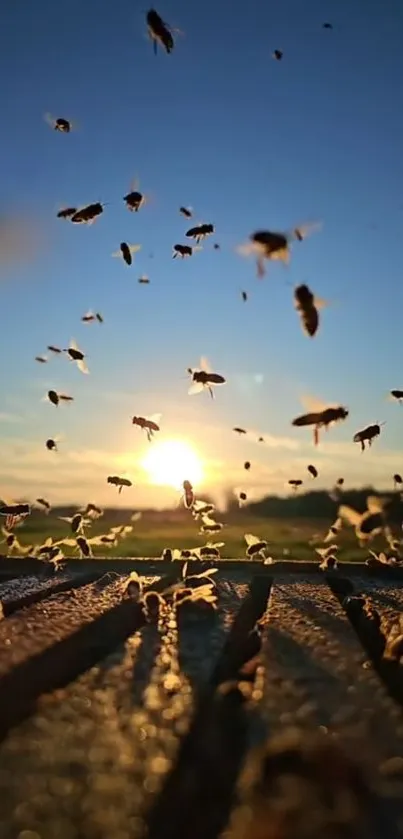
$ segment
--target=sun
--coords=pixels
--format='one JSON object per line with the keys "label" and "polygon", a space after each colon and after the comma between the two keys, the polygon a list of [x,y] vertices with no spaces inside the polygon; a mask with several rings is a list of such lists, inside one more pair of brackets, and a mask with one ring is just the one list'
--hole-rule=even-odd
{"label": "sun", "polygon": [[142,466],[148,474],[150,480],[153,484],[169,486],[179,489],[184,480],[188,480],[193,484],[200,484],[203,477],[203,469],[201,460],[194,449],[183,440],[167,440],[152,444],[142,461]]}

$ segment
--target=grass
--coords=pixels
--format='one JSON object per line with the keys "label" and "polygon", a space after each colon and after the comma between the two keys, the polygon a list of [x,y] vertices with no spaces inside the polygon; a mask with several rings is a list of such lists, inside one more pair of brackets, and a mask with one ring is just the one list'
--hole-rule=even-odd
{"label": "grass", "polygon": [[[331,522],[324,519],[289,519],[253,518],[246,513],[231,521],[222,516],[226,525],[220,533],[205,537],[198,533],[198,524],[190,516],[178,521],[162,514],[155,519],[145,516],[133,524],[132,534],[119,542],[116,548],[94,547],[94,556],[112,557],[120,556],[159,557],[165,547],[182,549],[200,546],[208,541],[215,542],[221,541],[226,544],[221,550],[222,557],[245,558],[245,545],[244,534],[249,532],[269,542],[269,554],[275,559],[318,560],[318,556],[309,541],[316,537],[315,544],[320,545]],[[23,547],[29,544],[42,544],[48,535],[58,539],[71,536],[69,524],[58,519],[56,515],[46,516],[35,512],[17,532],[19,540]],[[343,532],[338,540],[341,549],[339,556],[340,561],[363,561],[368,558],[368,551],[359,548],[351,528]],[[117,519],[118,512],[113,510],[112,514],[107,513],[88,530],[88,536],[107,533],[110,527],[120,524],[130,524],[130,513],[123,511]],[[371,548],[378,550],[385,548],[383,540],[375,540]],[[73,554],[72,548],[65,548],[66,556]]]}

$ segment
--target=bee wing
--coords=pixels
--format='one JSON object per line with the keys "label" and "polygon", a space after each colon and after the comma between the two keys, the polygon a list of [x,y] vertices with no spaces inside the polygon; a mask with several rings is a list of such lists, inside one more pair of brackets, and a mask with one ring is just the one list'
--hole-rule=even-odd
{"label": "bee wing", "polygon": [[137,253],[141,248],[142,247],[140,244],[137,244],[133,245],[128,245],[129,249],[131,254]]}
{"label": "bee wing", "polygon": [[142,515],[143,514],[139,511],[136,512],[132,514],[130,521],[135,522],[141,519]]}
{"label": "bee wing", "polygon": [[317,398],[309,395],[302,395],[300,398],[301,403],[306,410],[313,413],[317,413],[321,412],[330,406]]}
{"label": "bee wing", "polygon": [[242,256],[249,256],[252,254],[256,253],[257,247],[255,243],[251,242],[247,242],[242,244],[241,244],[236,247],[236,252]]}
{"label": "bee wing", "polygon": [[208,360],[206,357],[202,356],[200,360],[200,370],[204,372],[208,373],[212,372],[211,365],[210,365]]}
{"label": "bee wing", "polygon": [[367,508],[370,513],[379,513],[383,511],[384,505],[385,503],[383,499],[376,496],[368,496],[367,501]]}
{"label": "bee wing", "polygon": [[314,299],[314,306],[318,309],[322,309],[332,305],[332,303],[331,302],[321,298],[315,296]]}
{"label": "bee wing", "polygon": [[129,190],[130,192],[139,191],[139,178],[136,176],[130,183]]}
{"label": "bee wing", "polygon": [[118,258],[122,258],[122,253],[120,249],[119,250],[112,253],[111,256],[114,257]]}
{"label": "bee wing", "polygon": [[162,414],[160,413],[156,413],[151,415],[150,415],[146,418],[149,420],[156,423],[158,425],[162,417]]}
{"label": "bee wing", "polygon": [[298,225],[288,234],[289,238],[293,239],[306,238],[313,233],[319,231],[323,226],[322,222],[315,222],[311,223],[308,223],[304,225]]}
{"label": "bee wing", "polygon": [[244,538],[248,547],[250,547],[260,542],[261,541],[259,537],[254,536],[253,534],[247,533],[245,535],[244,533]]}
{"label": "bee wing", "polygon": [[353,527],[357,527],[360,523],[362,518],[361,514],[351,507],[347,505],[341,505],[338,510],[338,516],[344,520]]}
{"label": "bee wing", "polygon": [[56,120],[57,119],[50,114],[51,113],[46,113],[44,116],[45,121],[52,127],[54,127]]}
{"label": "bee wing", "polygon": [[73,337],[70,341],[69,346],[69,348],[79,351],[81,351],[80,350],[77,343]]}
{"label": "bee wing", "polygon": [[188,395],[194,395],[201,392],[203,390],[204,386],[201,382],[193,382],[189,388],[188,391]]}
{"label": "bee wing", "polygon": [[84,374],[89,374],[89,370],[84,360],[78,360],[76,363],[79,370]]}

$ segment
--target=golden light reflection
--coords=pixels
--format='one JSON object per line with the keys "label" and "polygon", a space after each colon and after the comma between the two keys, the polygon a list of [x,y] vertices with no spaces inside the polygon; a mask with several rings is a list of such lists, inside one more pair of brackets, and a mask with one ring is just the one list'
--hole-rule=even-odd
{"label": "golden light reflection", "polygon": [[154,443],[150,446],[141,462],[142,467],[148,475],[150,483],[157,485],[170,486],[176,489],[180,488],[184,480],[189,480],[192,484],[199,485],[203,479],[203,468],[202,461],[193,447],[183,440],[167,440]]}

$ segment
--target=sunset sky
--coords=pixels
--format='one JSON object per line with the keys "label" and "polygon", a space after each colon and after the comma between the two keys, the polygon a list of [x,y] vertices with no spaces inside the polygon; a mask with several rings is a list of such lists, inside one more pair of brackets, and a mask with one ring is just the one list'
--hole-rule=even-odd
{"label": "sunset sky", "polygon": [[[399,0],[334,2],[285,0],[281,3],[166,0],[156,9],[169,24],[181,30],[173,54],[154,53],[146,34],[144,7],[128,0],[93,2],[38,0],[23,7],[20,2],[4,4],[0,42],[0,69],[3,80],[0,213],[22,223],[21,246],[10,263],[0,248],[0,497],[45,496],[53,502],[76,501],[140,506],[175,502],[177,490],[155,486],[141,462],[157,439],[185,441],[198,453],[205,474],[200,490],[220,492],[226,487],[246,486],[256,498],[267,492],[284,493],[287,479],[303,477],[308,488],[330,486],[343,474],[347,486],[368,483],[391,488],[393,472],[403,472],[403,407],[386,399],[390,388],[403,388],[402,320],[403,314],[403,8]],[[257,279],[255,263],[235,250],[257,229],[287,230],[307,221],[322,221],[323,228],[293,248],[289,267],[272,262],[263,281]],[[349,420],[323,435],[317,451],[310,430],[292,428],[291,419],[304,411],[303,395],[349,407]],[[293,286],[304,281],[328,303],[316,338],[305,337],[293,306]],[[172,244],[188,242],[183,234],[192,224],[178,214],[181,205],[194,207],[194,222],[212,222],[217,231],[190,260],[171,259]],[[187,367],[197,367],[202,354],[227,381],[212,401],[207,393],[188,397]],[[51,343],[65,348],[73,337],[88,356],[89,376],[84,376],[62,355],[41,366],[33,360]],[[81,206],[96,201],[108,202],[103,215],[90,227],[56,219],[57,210],[66,205]],[[153,444],[131,424],[131,416],[161,413],[161,432]],[[362,453],[351,437],[364,425],[387,421],[371,450]],[[135,176],[150,201],[136,214],[129,214],[122,200]],[[43,118],[46,111],[75,121],[78,128],[68,136],[53,131]],[[111,256],[122,240],[142,246],[131,267]],[[49,388],[74,395],[74,403],[56,408],[41,399]],[[135,485],[120,496],[105,482],[108,474],[128,476]],[[241,440],[231,430],[234,425],[254,429],[266,439],[265,445]],[[38,246],[24,261],[22,252],[27,226]],[[102,313],[105,323],[80,323],[88,308]],[[47,452],[45,439],[61,436],[58,453]],[[321,474],[315,483],[307,477],[306,464],[314,463]],[[283,61],[272,60],[273,49],[283,49]],[[140,274],[148,274],[151,285],[138,285]],[[246,458],[253,464],[247,475],[242,467]],[[248,303],[241,302],[241,289],[249,293]]]}

